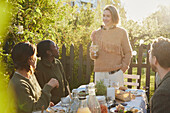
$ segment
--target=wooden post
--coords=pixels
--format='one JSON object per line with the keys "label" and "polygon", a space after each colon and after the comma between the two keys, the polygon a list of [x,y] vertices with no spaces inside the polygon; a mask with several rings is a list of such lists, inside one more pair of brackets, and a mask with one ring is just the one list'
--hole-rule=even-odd
{"label": "wooden post", "polygon": [[149,100],[150,88],[150,68],[149,57],[148,50],[150,50],[150,43],[147,47],[147,62],[146,75],[146,84],[147,96]]}
{"label": "wooden post", "polygon": [[70,49],[70,59],[69,64],[70,62],[69,68],[70,82],[70,84],[72,84],[74,79],[73,75],[74,67],[74,48],[73,44],[71,44]]}
{"label": "wooden post", "polygon": [[67,80],[68,79],[67,75],[66,66],[66,60],[67,62],[66,55],[66,48],[64,44],[62,47],[62,53],[61,57],[62,55],[61,61],[66,75]]}
{"label": "wooden post", "polygon": [[89,50],[90,46],[90,42],[87,47],[87,51],[86,60],[86,83],[88,84],[90,81],[91,70],[90,59],[91,61],[89,53],[91,52]]}
{"label": "wooden post", "polygon": [[[142,65],[141,67],[142,63],[142,59],[143,51],[143,46],[142,44],[139,48],[138,61],[137,74],[138,75],[140,75],[140,77],[138,81],[139,82],[137,83],[141,83],[141,73]],[[140,85],[142,85],[140,84],[139,85],[137,88],[140,89]]]}
{"label": "wooden post", "polygon": [[83,67],[83,49],[82,44],[80,44],[79,49],[79,59],[78,63],[79,61],[78,68],[78,80],[80,85],[81,85],[83,78],[82,79],[83,75],[83,69],[82,71]]}

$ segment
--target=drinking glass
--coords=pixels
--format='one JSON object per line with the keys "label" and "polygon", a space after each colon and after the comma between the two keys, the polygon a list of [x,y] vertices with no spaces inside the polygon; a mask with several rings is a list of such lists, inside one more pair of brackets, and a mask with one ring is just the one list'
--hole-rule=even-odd
{"label": "drinking glass", "polygon": [[119,89],[119,82],[115,81],[113,83],[112,81],[112,85],[115,89]]}
{"label": "drinking glass", "polygon": [[98,55],[99,48],[98,45],[96,45],[92,44],[91,47],[92,52],[93,52],[95,57],[99,56]]}
{"label": "drinking glass", "polygon": [[109,96],[110,97],[106,97],[107,106],[108,105],[109,105],[113,104],[114,100],[113,97]]}
{"label": "drinking glass", "polygon": [[108,104],[112,104],[113,102],[114,99],[115,101],[115,88],[113,87],[107,87],[107,102]]}
{"label": "drinking glass", "polygon": [[66,107],[70,106],[70,102],[71,102],[69,97],[62,97],[61,100],[61,105],[62,107]]}

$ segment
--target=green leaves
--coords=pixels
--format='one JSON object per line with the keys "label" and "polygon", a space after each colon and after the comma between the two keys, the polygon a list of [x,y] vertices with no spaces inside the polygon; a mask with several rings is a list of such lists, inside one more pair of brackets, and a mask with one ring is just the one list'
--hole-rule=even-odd
{"label": "green leaves", "polygon": [[39,8],[36,8],[36,12],[41,16],[42,16],[42,14]]}
{"label": "green leaves", "polygon": [[[9,21],[9,19],[10,15],[8,10],[10,9],[9,6],[9,5],[2,1],[0,1],[0,18],[1,16],[0,21],[0,36],[2,36],[6,29],[8,25]],[[3,41],[1,40],[0,40],[1,43]]]}
{"label": "green leaves", "polygon": [[107,91],[107,87],[105,86],[103,81],[97,81],[96,85],[95,86],[97,90],[96,95],[106,95]]}
{"label": "green leaves", "polygon": [[[2,44],[4,41],[4,35],[6,32],[7,27],[8,27],[10,16],[9,10],[10,10],[9,4],[6,3],[5,0],[1,0],[0,3],[0,18],[1,16],[0,21],[0,65],[1,63],[0,68],[0,92],[1,90],[0,97],[0,113],[9,113],[11,112],[16,113],[16,111],[14,107],[14,101],[11,101],[15,98],[12,96],[14,96],[12,92],[11,93],[11,89],[8,93],[7,89],[9,89],[8,87],[9,75],[9,73],[4,69],[10,65],[6,66],[8,65],[4,63],[4,60],[9,59],[7,58],[11,55],[8,54],[4,55],[3,52],[2,48]],[[10,63],[10,62],[11,61],[7,62]],[[4,59],[5,58],[7,59]]]}

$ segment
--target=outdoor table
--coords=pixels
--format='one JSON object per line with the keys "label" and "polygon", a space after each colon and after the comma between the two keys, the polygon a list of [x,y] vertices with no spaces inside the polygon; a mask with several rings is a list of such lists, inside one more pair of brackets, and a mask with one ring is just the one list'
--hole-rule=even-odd
{"label": "outdoor table", "polygon": [[[124,102],[116,99],[116,101],[118,104],[121,103],[126,103],[128,107],[129,106],[132,106],[137,107],[142,109],[142,113],[147,113],[147,107],[148,101],[147,96],[145,92],[146,91],[144,91],[141,96],[136,96],[136,98],[135,99],[128,102]],[[81,85],[78,89],[79,91],[86,90],[86,85]],[[133,89],[136,90],[138,89]]]}
{"label": "outdoor table", "polygon": [[[132,106],[137,107],[142,109],[142,113],[147,113],[147,106],[148,102],[147,98],[146,93],[144,93],[140,96],[135,96],[137,97],[133,100],[129,101],[130,102],[123,102],[126,103],[127,105],[128,106]],[[122,101],[118,100],[116,100],[118,104],[119,103],[123,103]]]}
{"label": "outdoor table", "polygon": [[[136,96],[136,98],[135,99],[128,102],[124,102],[116,99],[116,103],[119,103],[117,104],[122,103],[126,103],[128,107],[129,106],[132,106],[137,107],[142,109],[142,113],[147,113],[147,105],[148,103],[146,93],[145,92],[140,96]],[[78,89],[77,87],[79,93],[79,91],[84,91],[85,90],[86,92],[86,86],[88,85],[81,85]],[[54,109],[59,107],[63,107],[61,105],[61,102],[60,102],[53,107],[51,108]],[[52,109],[50,108],[46,109],[48,110]],[[69,98],[69,96],[66,97]]]}

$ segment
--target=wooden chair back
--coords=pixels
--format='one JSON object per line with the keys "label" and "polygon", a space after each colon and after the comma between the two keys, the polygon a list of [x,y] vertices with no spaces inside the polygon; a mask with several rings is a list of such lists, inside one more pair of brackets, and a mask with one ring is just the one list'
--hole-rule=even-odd
{"label": "wooden chair back", "polygon": [[[135,86],[137,89],[137,86],[139,86],[138,80],[140,79],[140,75],[134,75],[128,74],[124,74],[124,79],[128,78],[126,79],[132,79],[132,82],[124,81],[124,85],[131,86]],[[133,79],[135,79],[135,82],[133,82]]]}

